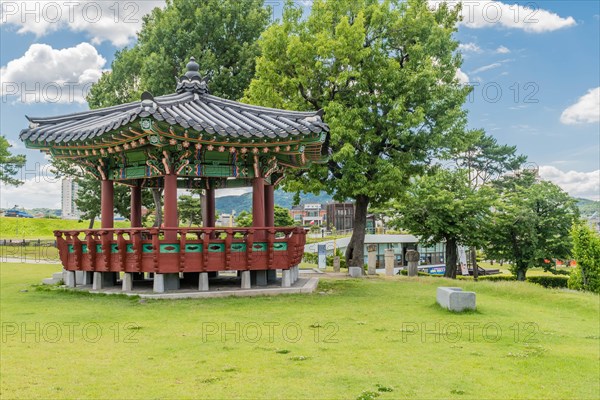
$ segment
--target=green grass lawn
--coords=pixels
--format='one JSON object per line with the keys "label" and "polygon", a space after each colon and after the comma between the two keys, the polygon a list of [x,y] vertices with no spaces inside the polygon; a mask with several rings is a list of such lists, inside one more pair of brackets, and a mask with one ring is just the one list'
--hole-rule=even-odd
{"label": "green grass lawn", "polygon": [[[54,239],[53,230],[81,230],[88,229],[89,225],[89,221],[82,221],[44,218],[24,218],[0,217],[0,239]],[[120,228],[130,227],[129,221],[115,221],[115,227]],[[101,222],[97,221],[95,227],[99,228]]]}
{"label": "green grass lawn", "polygon": [[[383,399],[410,398],[534,399],[599,398],[599,299],[598,295],[546,289],[530,283],[449,281],[441,278],[374,278],[355,280],[321,280],[317,294],[270,297],[155,301],[44,290],[31,286],[57,270],[57,266],[3,263],[0,268],[0,308],[2,325],[0,398],[282,398],[355,399],[366,391]],[[477,292],[478,312],[451,314],[435,305],[435,292],[438,285],[460,286]]]}

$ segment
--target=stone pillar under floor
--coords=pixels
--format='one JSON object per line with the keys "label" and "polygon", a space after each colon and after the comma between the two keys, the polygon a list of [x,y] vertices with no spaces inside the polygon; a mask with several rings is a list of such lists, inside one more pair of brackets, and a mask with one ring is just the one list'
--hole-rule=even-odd
{"label": "stone pillar under floor", "polygon": [[116,276],[114,272],[93,272],[92,290],[99,290],[114,286],[116,282]]}
{"label": "stone pillar under floor", "polygon": [[83,279],[84,271],[75,271],[75,281],[76,285],[82,285]]}
{"label": "stone pillar under floor", "polygon": [[156,293],[163,293],[167,291],[174,290],[178,290],[180,287],[179,273],[172,273],[164,274],[154,273],[153,291]]}
{"label": "stone pillar under floor", "polygon": [[251,271],[242,271],[241,274],[241,288],[244,289],[250,289],[251,287]]}
{"label": "stone pillar under floor", "polygon": [[299,278],[299,266],[294,266],[293,269],[293,283],[297,282]]}
{"label": "stone pillar under floor", "polygon": [[282,271],[282,287],[291,287],[291,273],[290,269],[287,269]]}
{"label": "stone pillar under floor", "polygon": [[199,291],[209,291],[209,275],[207,272],[203,272],[199,274]]}
{"label": "stone pillar under floor", "polygon": [[133,273],[127,273],[127,272],[123,274],[122,281],[122,291],[127,292],[131,292],[133,288]]}
{"label": "stone pillar under floor", "polygon": [[64,282],[67,287],[72,287],[72,288],[76,287],[76,271],[71,271],[67,270],[64,275],[65,276],[65,280]]}
{"label": "stone pillar under floor", "polygon": [[84,285],[92,285],[93,281],[93,272],[91,271],[81,271],[83,272],[82,276],[82,280],[81,284]]}

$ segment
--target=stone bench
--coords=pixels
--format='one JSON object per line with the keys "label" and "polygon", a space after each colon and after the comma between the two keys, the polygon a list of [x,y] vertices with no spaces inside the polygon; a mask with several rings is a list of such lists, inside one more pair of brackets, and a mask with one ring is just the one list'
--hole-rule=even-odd
{"label": "stone bench", "polygon": [[451,311],[460,312],[464,310],[476,310],[476,294],[473,292],[466,292],[462,291],[462,288],[454,287],[438,287],[436,298],[438,304],[442,307]]}

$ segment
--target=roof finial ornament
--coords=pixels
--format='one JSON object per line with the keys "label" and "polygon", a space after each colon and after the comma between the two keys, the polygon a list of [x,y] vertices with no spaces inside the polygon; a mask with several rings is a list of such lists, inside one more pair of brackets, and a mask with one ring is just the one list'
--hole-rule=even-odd
{"label": "roof finial ornament", "polygon": [[207,94],[209,93],[205,78],[203,78],[198,71],[200,67],[196,61],[194,57],[190,57],[190,60],[186,66],[187,70],[184,76],[178,79],[177,92],[180,93],[187,92],[191,92],[201,94]]}

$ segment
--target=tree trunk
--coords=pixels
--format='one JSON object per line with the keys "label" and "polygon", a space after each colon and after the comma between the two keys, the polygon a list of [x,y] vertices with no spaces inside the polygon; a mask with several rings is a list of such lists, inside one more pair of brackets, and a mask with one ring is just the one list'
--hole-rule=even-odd
{"label": "tree trunk", "polygon": [[93,229],[95,221],[96,216],[94,216],[90,218],[88,229]]}
{"label": "tree trunk", "polygon": [[525,281],[526,277],[526,268],[517,264],[517,280],[520,281]]}
{"label": "tree trunk", "polygon": [[450,239],[446,239],[445,257],[446,265],[445,272],[444,276],[449,278],[456,279],[457,261],[457,246],[456,239],[452,238],[448,238]]}
{"label": "tree trunk", "polygon": [[156,216],[155,221],[153,226],[156,227],[160,227],[162,224],[162,202],[161,189],[153,188],[152,190],[152,194],[155,206],[156,212]]}
{"label": "tree trunk", "polygon": [[367,211],[370,199],[363,195],[356,196],[353,231],[350,241],[346,250],[345,256],[348,267],[359,267],[362,269],[364,266],[364,245],[366,225],[367,215]]}
{"label": "tree trunk", "polygon": [[473,277],[476,282],[478,279],[479,274],[476,256],[476,249],[473,245],[471,248],[470,246],[470,253],[471,263],[473,270]]}

